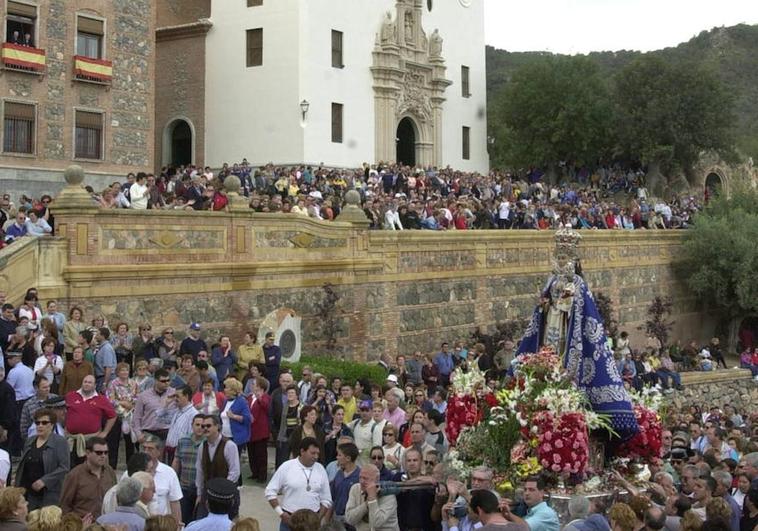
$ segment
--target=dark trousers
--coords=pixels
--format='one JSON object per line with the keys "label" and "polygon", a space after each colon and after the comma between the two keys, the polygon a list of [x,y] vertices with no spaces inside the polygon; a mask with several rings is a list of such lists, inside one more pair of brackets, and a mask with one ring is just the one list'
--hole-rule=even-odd
{"label": "dark trousers", "polygon": [[107,437],[107,442],[109,453],[109,465],[115,470],[118,464],[120,442],[123,437],[125,448],[125,456],[127,464],[132,455],[135,453],[135,446],[131,438],[131,434],[122,434],[122,420],[118,417]]}
{"label": "dark trousers", "polygon": [[247,443],[247,447],[248,459],[252,476],[254,480],[264,482],[267,480],[267,471],[268,455],[267,451],[268,441],[265,439],[255,441],[251,441]]}
{"label": "dark trousers", "polygon": [[194,521],[196,496],[197,490],[194,485],[190,488],[182,487],[183,498],[180,501],[182,520],[185,524],[189,524],[190,522]]}
{"label": "dark trousers", "polygon": [[275,468],[277,469],[286,461],[290,459],[290,450],[288,441],[276,441]]}
{"label": "dark trousers", "polygon": [[8,434],[9,446],[9,453],[13,456],[20,456],[23,448],[23,444],[27,437],[27,434],[20,434],[20,419],[22,410],[28,399],[23,400],[17,400],[16,405],[14,429]]}

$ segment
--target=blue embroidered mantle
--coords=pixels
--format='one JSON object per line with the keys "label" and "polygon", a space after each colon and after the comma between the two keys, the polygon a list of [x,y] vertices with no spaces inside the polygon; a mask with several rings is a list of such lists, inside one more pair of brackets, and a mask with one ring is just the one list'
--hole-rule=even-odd
{"label": "blue embroidered mantle", "polygon": [[[613,355],[607,344],[603,322],[587,284],[581,276],[573,275],[573,281],[575,288],[571,310],[569,315],[565,351],[559,353],[567,372],[574,380],[579,388],[585,392],[594,411],[607,416],[613,428],[622,440],[628,439],[638,431],[638,425],[632,408],[631,399],[618,372]],[[544,326],[542,309],[537,307],[518,349],[518,354],[539,352]],[[549,298],[551,287],[556,280],[556,276],[551,276],[542,295]]]}

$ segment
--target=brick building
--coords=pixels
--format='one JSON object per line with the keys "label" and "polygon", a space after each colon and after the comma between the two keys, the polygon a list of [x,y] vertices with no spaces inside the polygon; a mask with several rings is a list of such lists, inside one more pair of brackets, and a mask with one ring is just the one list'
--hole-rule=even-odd
{"label": "brick building", "polygon": [[84,167],[88,182],[97,188],[132,171],[153,170],[154,150],[155,41],[155,2],[148,0],[0,0],[4,30],[0,68],[0,114],[4,122],[0,135],[0,179],[3,190],[16,194],[24,192],[37,195],[57,191],[63,186],[62,170],[73,162]]}

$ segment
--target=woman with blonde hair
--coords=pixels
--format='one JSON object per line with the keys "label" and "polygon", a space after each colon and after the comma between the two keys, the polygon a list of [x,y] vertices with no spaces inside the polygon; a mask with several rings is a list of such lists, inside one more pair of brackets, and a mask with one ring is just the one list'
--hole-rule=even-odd
{"label": "woman with blonde hair", "polygon": [[156,515],[148,518],[145,522],[144,531],[177,531],[179,525],[173,515]]}
{"label": "woman with blonde hair", "polygon": [[260,531],[260,526],[257,519],[250,517],[240,519],[232,526],[231,531]]}
{"label": "woman with blonde hair", "polygon": [[612,531],[635,531],[637,523],[636,515],[629,505],[622,503],[616,503],[611,506],[608,514]]}
{"label": "woman with blonde hair", "polygon": [[696,513],[691,510],[686,511],[680,523],[680,527],[681,531],[700,531],[703,525],[703,521]]}
{"label": "woman with blonde hair", "polygon": [[25,492],[25,488],[10,487],[0,489],[0,530],[5,531],[24,531],[27,529],[26,520],[28,513],[28,505],[24,496]]}
{"label": "woman with blonde hair", "polygon": [[31,511],[27,518],[28,531],[58,531],[61,525],[62,511],[60,507],[52,505]]}
{"label": "woman with blonde hair", "polygon": [[220,415],[222,423],[222,435],[231,439],[237,446],[240,456],[250,439],[250,431],[252,420],[250,409],[248,403],[243,394],[243,387],[241,382],[233,377],[228,377],[224,382],[224,388],[223,393],[226,398],[226,403]]}

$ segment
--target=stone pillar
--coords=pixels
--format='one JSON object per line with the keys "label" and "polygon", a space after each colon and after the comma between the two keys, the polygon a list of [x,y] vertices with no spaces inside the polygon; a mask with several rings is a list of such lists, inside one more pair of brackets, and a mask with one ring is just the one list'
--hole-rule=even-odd
{"label": "stone pillar", "polygon": [[370,224],[370,222],[360,205],[360,194],[355,190],[349,190],[345,195],[345,204],[335,221],[348,222],[357,226],[357,228],[367,229]]}
{"label": "stone pillar", "polygon": [[65,170],[64,175],[67,184],[55,199],[53,206],[56,218],[56,232],[60,236],[68,239],[68,263],[74,265],[79,257],[85,258],[88,254],[95,253],[96,234],[94,218],[98,213],[99,207],[83,187],[84,175],[83,169],[77,165],[72,165]]}

